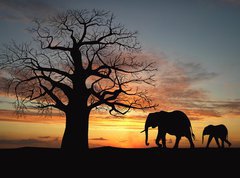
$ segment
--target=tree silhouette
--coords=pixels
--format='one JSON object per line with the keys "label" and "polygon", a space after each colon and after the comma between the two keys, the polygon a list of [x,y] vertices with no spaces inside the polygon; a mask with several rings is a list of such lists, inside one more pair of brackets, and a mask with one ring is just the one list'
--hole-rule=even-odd
{"label": "tree silhouette", "polygon": [[58,109],[64,113],[66,117],[66,125],[62,141],[61,148],[66,149],[88,150],[88,138],[89,116],[91,110],[102,107],[109,110],[110,114],[114,115],[119,114],[125,114],[132,109],[147,109],[155,106],[148,97],[146,91],[140,91],[137,86],[142,83],[152,84],[155,68],[153,63],[147,62],[147,59],[143,60],[139,60],[137,56],[140,51],[140,46],[137,40],[137,32],[132,32],[126,29],[123,25],[116,23],[114,15],[107,11],[101,10],[69,10],[44,20],[35,19],[32,26],[29,30],[33,37],[32,43],[26,43],[19,45],[13,42],[9,45],[5,45],[1,55],[1,68],[8,72],[8,89],[16,94],[16,107],[19,112],[28,108],[32,109],[36,108],[44,112],[54,109]]}

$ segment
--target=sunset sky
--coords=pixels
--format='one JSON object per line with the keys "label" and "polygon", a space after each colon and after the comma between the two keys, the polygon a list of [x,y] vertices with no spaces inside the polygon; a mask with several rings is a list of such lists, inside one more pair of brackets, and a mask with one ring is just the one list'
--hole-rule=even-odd
{"label": "sunset sky", "polygon": [[[155,103],[159,104],[157,111],[164,110],[168,111],[181,110],[185,112],[191,120],[192,125],[196,138],[194,142],[197,147],[204,147],[206,143],[202,144],[201,139],[202,129],[209,124],[225,124],[230,132],[228,137],[233,147],[240,147],[240,57],[240,0],[130,0],[123,0],[119,1],[109,0],[23,0],[0,0],[0,40],[1,46],[12,41],[19,43],[33,40],[26,29],[32,25],[31,20],[35,17],[47,17],[68,9],[98,9],[109,10],[116,16],[116,20],[125,25],[126,29],[139,31],[138,38],[142,47],[142,54],[147,59],[157,61],[157,69],[155,86],[147,86],[151,97]],[[29,113],[22,117],[16,116],[13,105],[14,98],[7,95],[2,89],[2,85],[0,83],[0,148],[14,148],[26,146],[60,147],[65,124],[64,116],[57,114],[50,116],[43,116]],[[92,112],[90,118],[89,147],[108,146],[135,148],[145,148],[144,135],[140,133],[143,129],[146,116],[155,110],[143,111],[134,111],[127,114],[122,118],[116,118],[106,113]],[[150,146],[155,146],[154,140],[156,136],[156,130],[149,130]],[[176,138],[167,134],[167,146],[172,147]],[[184,137],[180,142],[179,147],[190,147],[187,141]],[[0,78],[4,78],[4,73],[0,70]],[[213,139],[211,146],[216,147],[215,141]]]}

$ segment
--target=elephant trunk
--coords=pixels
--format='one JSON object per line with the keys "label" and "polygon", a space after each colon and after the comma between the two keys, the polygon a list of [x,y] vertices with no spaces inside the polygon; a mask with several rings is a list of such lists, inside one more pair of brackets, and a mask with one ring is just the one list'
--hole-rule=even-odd
{"label": "elephant trunk", "polygon": [[204,129],[202,135],[202,145],[204,141],[204,135],[206,135],[206,129]]}
{"label": "elephant trunk", "polygon": [[204,134],[202,134],[202,145],[204,141]]}
{"label": "elephant trunk", "polygon": [[148,140],[148,126],[146,122],[145,127],[145,137],[146,135],[145,142],[146,146],[148,146],[149,145]]}

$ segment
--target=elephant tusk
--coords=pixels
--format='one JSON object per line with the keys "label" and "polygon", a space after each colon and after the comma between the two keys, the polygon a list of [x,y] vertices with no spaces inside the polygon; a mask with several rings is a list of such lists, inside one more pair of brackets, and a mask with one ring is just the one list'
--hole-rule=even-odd
{"label": "elephant tusk", "polygon": [[144,130],[139,133],[145,132],[145,128]]}

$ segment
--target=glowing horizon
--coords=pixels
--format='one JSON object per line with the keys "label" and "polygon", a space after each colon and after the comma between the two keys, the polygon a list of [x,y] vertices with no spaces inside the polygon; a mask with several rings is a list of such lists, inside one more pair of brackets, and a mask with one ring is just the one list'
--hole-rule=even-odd
{"label": "glowing horizon", "polygon": [[[15,116],[12,112],[11,117],[7,120],[0,120],[0,148],[5,148],[34,147],[49,147],[60,148],[62,136],[64,132],[65,125],[65,121],[64,117],[54,116],[50,117],[35,116],[34,118],[30,115],[23,118]],[[147,148],[144,143],[145,139],[144,133],[140,133],[143,129],[147,113],[139,112],[138,115],[133,115],[129,117],[125,116],[125,118],[117,118],[111,117],[105,119],[106,115],[102,114],[91,115],[89,125],[89,148],[104,146],[108,146],[128,148]],[[201,143],[202,133],[204,127],[208,124],[218,125],[219,123],[224,124],[228,127],[229,133],[228,137],[232,145],[231,147],[240,147],[240,137],[238,134],[238,129],[240,125],[240,121],[238,119],[218,118],[214,120],[202,119],[195,119],[191,120],[193,131],[196,137],[194,143],[196,147],[205,147],[207,138],[206,135],[204,144]],[[149,129],[149,137],[150,147],[155,147],[155,140],[157,132],[157,129]],[[175,136],[167,135],[167,147],[172,148],[175,141]],[[182,137],[178,147],[185,148],[189,147],[189,143],[185,137]],[[210,146],[215,147],[218,145],[213,141]]]}

